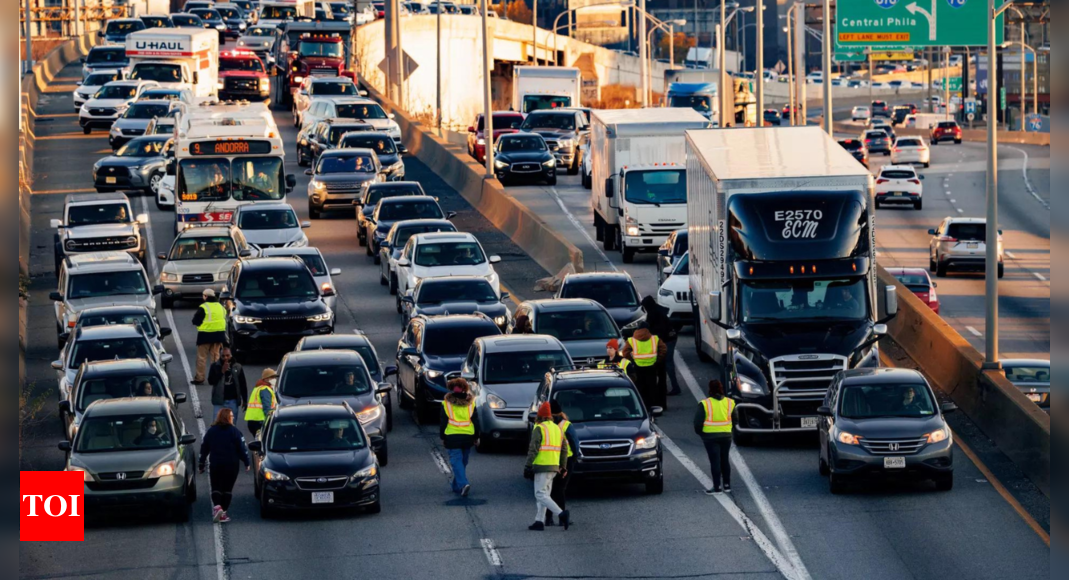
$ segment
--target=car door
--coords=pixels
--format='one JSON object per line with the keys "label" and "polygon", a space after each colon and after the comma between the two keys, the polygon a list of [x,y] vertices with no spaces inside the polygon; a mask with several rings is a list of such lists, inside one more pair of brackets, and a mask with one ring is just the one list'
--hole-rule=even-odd
{"label": "car door", "polygon": [[[403,297],[411,287],[411,278],[413,274],[414,266],[414,260],[416,245],[416,238],[412,237],[408,242],[399,260],[397,276],[398,276],[398,294]],[[401,262],[407,260],[407,265],[402,267]]]}
{"label": "car door", "polygon": [[54,308],[58,332],[61,334],[70,330],[66,327],[65,316],[66,290],[68,275],[66,267],[64,263],[61,267],[57,285],[57,291],[62,300],[58,300],[54,302]]}
{"label": "car door", "polygon": [[404,354],[404,349],[418,348],[419,338],[422,333],[422,321],[415,320],[410,322],[399,344],[397,357],[398,369],[398,386],[411,397],[415,397],[416,374],[420,364],[420,354]]}

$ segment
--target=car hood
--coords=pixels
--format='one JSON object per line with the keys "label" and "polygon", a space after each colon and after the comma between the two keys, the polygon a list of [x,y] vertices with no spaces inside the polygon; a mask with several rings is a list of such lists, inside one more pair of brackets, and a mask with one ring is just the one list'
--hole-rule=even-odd
{"label": "car hood", "polygon": [[870,335],[870,322],[866,320],[837,323],[794,323],[750,324],[744,325],[744,339],[768,359],[789,355],[824,354],[836,355],[849,357]]}
{"label": "car hood", "polygon": [[445,373],[459,371],[461,368],[466,355],[444,356],[437,356],[425,355],[425,367],[437,371]]}
{"label": "car hood", "polygon": [[257,246],[267,244],[288,244],[302,239],[303,233],[303,229],[299,228],[291,228],[280,230],[243,230],[243,233],[248,242]]}
{"label": "car hood", "polygon": [[530,382],[528,383],[513,383],[486,385],[483,387],[484,391],[495,394],[504,400],[509,408],[526,408],[530,407],[536,396],[540,383],[538,382]]}
{"label": "car hood", "polygon": [[102,297],[75,299],[67,301],[69,309],[75,312],[81,312],[89,308],[109,306],[140,306],[153,307],[151,294],[129,294],[127,295],[121,295]]}
{"label": "car hood", "polygon": [[[316,180],[323,183],[350,183],[354,182],[361,183],[374,182],[378,176],[377,174],[359,173],[343,173],[339,174],[319,174],[315,176]],[[373,212],[374,207],[370,208]]]}
{"label": "car hood", "polygon": [[130,103],[133,99],[91,99],[85,104],[86,108],[113,108]]}
{"label": "car hood", "polygon": [[431,268],[412,265],[412,274],[422,279],[427,278],[446,276],[479,276],[477,277],[489,276],[492,272],[489,262],[484,264],[473,266],[450,266]]}
{"label": "car hood", "polygon": [[299,398],[287,396],[283,393],[279,393],[278,398],[280,407],[290,406],[303,404],[328,405],[336,405],[347,404],[353,409],[358,412],[378,404],[373,390],[367,393],[363,394],[309,397]]}
{"label": "car hood", "polygon": [[607,358],[606,345],[609,339],[567,341],[561,340],[561,341],[576,366],[581,366],[602,361]]}
{"label": "car hood", "polygon": [[108,237],[119,236],[131,236],[137,234],[133,224],[101,224],[99,225],[92,225],[80,226],[64,230],[66,234],[65,239],[78,239]]}
{"label": "car hood", "polygon": [[853,420],[840,417],[836,421],[836,427],[865,439],[913,439],[922,438],[927,434],[942,428],[945,424],[940,416],[936,415],[925,418],[880,418],[857,420]]}
{"label": "car hood", "polygon": [[304,453],[294,453],[282,454],[270,453],[266,461],[266,467],[278,471],[292,478],[301,477],[349,477],[364,468],[369,458],[367,448],[362,450]]}
{"label": "car hood", "polygon": [[[110,167],[139,167],[152,162],[161,160],[159,156],[147,157],[131,157],[109,156],[99,161],[99,168]],[[123,128],[132,128],[130,127],[120,127]]]}
{"label": "car hood", "polygon": [[72,459],[72,463],[85,468],[92,474],[121,472],[133,475],[139,472],[146,472],[163,462],[177,459],[177,452],[172,448],[162,449],[92,453],[75,453]]}
{"label": "car hood", "polygon": [[317,299],[301,302],[290,301],[282,302],[255,302],[241,301],[239,307],[235,312],[240,315],[253,317],[274,316],[286,316],[290,315],[297,316],[303,315],[312,316],[326,312],[327,308],[321,299]]}
{"label": "car hood", "polygon": [[401,161],[401,155],[396,153],[391,155],[378,155],[381,164],[383,168],[387,168]]}
{"label": "car hood", "polygon": [[641,306],[636,305],[637,306],[633,307],[607,308],[610,315],[619,327],[622,328],[646,315]]}
{"label": "car hood", "polygon": [[451,302],[430,306],[417,306],[413,315],[439,316],[452,315],[466,315],[481,312],[492,318],[506,315],[507,311],[507,307],[499,302],[459,302]]}
{"label": "car hood", "polygon": [[508,163],[531,162],[541,163],[552,159],[552,154],[548,151],[533,151],[531,152],[516,152],[502,153],[498,155],[497,159]]}
{"label": "car hood", "polygon": [[[169,273],[216,273],[215,280],[223,280],[233,266],[236,259],[232,258],[226,259],[217,259],[168,261],[164,263],[162,271]],[[218,276],[221,272],[224,276]]]}
{"label": "car hood", "polygon": [[124,129],[138,129],[145,130],[151,121],[150,119],[132,119],[118,118],[113,125],[113,128]]}
{"label": "car hood", "polygon": [[603,422],[572,423],[578,442],[603,440],[624,439],[634,440],[636,437],[650,432],[648,420],[638,420]]}

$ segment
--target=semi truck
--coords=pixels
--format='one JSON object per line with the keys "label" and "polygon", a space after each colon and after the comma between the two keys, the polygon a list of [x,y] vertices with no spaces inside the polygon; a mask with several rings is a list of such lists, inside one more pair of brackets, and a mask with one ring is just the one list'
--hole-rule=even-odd
{"label": "semi truck", "polygon": [[693,110],[652,108],[648,109],[600,110],[593,111],[590,150],[593,167],[591,199],[597,236],[607,250],[619,249],[625,263],[632,263],[637,252],[657,251],[673,231],[686,227],[687,200],[684,131],[709,128],[709,120]]}
{"label": "semi truck", "polygon": [[294,94],[307,76],[343,76],[356,80],[356,75],[351,69],[353,60],[350,48],[351,28],[346,22],[292,22],[284,25],[281,42],[277,44],[277,52],[275,60],[278,73],[275,84],[278,93],[277,100],[287,104],[291,103]]}
{"label": "semi truck", "polygon": [[212,30],[183,29],[148,29],[129,34],[126,39],[126,55],[129,61],[126,76],[131,79],[157,81],[162,87],[189,89],[195,97],[203,98],[215,96],[218,86],[219,51],[218,34]]}
{"label": "semi truck", "polygon": [[512,109],[527,114],[537,110],[580,107],[581,90],[582,86],[581,73],[578,68],[542,66],[515,66],[513,74],[513,88]]}
{"label": "semi truck", "polygon": [[[686,133],[690,280],[697,352],[702,360],[718,363],[728,395],[738,403],[733,436],[739,444],[748,443],[755,434],[815,432],[818,424],[818,410],[835,375],[844,370],[879,366],[878,340],[888,331],[885,324],[898,312],[894,286],[877,289],[872,174],[818,127],[772,127],[693,131]],[[878,319],[878,301],[883,298],[886,316]]]}

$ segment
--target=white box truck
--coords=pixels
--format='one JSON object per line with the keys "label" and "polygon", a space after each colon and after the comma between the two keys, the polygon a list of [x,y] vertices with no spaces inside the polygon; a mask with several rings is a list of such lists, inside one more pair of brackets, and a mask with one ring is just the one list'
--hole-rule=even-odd
{"label": "white box truck", "polygon": [[148,29],[129,34],[126,39],[126,55],[129,61],[127,78],[157,81],[162,87],[189,89],[195,97],[210,97],[216,94],[218,87],[219,45],[217,32],[213,30],[179,29]]}
{"label": "white box truck", "polygon": [[579,68],[540,66],[514,66],[512,109],[525,114],[538,110],[558,108],[579,107],[582,87],[581,74]]}
{"label": "white box truck", "polygon": [[673,231],[686,227],[687,189],[685,166],[686,158],[684,135],[687,130],[708,128],[710,124],[706,118],[692,109],[649,108],[645,109],[599,110],[593,112],[590,149],[592,162],[592,204],[598,240],[603,242],[606,250],[616,249],[622,252],[624,263],[631,263],[638,252],[656,251]]}
{"label": "white box truck", "polygon": [[[816,431],[818,411],[835,374],[848,369],[880,366],[877,340],[888,331],[884,323],[898,311],[894,286],[877,291],[872,174],[818,127],[774,127],[693,131],[686,133],[687,155],[690,284],[693,294],[696,345],[701,359],[718,362],[729,396],[738,402],[734,433],[738,443],[746,443],[755,433],[795,433]],[[886,303],[886,318],[878,320],[878,297]]]}

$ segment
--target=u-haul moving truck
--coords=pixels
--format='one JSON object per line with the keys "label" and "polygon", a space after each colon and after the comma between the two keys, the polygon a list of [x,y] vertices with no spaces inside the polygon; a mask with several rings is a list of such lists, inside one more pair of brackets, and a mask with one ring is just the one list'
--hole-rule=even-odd
{"label": "u-haul moving truck", "polygon": [[195,97],[210,97],[216,94],[218,87],[219,46],[217,33],[213,30],[167,29],[151,29],[131,33],[126,40],[126,54],[129,60],[128,78],[157,81],[163,87],[189,89]]}

